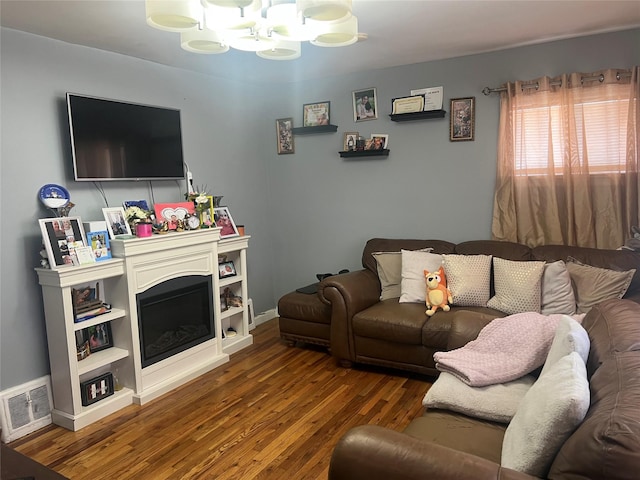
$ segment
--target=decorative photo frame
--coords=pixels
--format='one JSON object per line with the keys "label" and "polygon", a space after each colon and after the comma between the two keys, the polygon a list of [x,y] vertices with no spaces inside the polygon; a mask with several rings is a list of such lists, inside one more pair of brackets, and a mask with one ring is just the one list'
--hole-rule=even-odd
{"label": "decorative photo frame", "polygon": [[359,132],[345,132],[343,139],[343,151],[352,151],[356,150],[356,146],[359,135]]}
{"label": "decorative photo frame", "polygon": [[167,222],[169,230],[176,230],[182,222],[183,225],[188,215],[193,215],[195,212],[195,207],[193,202],[185,201],[186,202],[164,203],[155,203],[154,208],[156,218],[156,222]]}
{"label": "decorative photo frame", "polygon": [[354,121],[357,122],[377,119],[378,117],[377,99],[376,88],[370,88],[351,92],[353,105]]}
{"label": "decorative photo frame", "polygon": [[114,346],[110,321],[93,325],[78,331],[81,337],[80,339],[78,334],[76,334],[76,344],[79,345],[85,342],[89,342],[89,348],[91,354]]}
{"label": "decorative photo frame", "polygon": [[107,228],[111,239],[113,239],[120,235],[124,235],[131,236],[132,234],[130,227],[126,219],[126,215],[123,207],[110,207],[102,209],[103,215],[107,224]]}
{"label": "decorative photo frame", "polygon": [[218,264],[219,276],[220,279],[231,277],[237,275],[236,269],[234,263],[231,261],[227,261]]}
{"label": "decorative photo frame", "polygon": [[87,406],[114,394],[114,388],[113,375],[109,372],[84,382],[81,382],[80,386],[81,394],[81,402],[83,406]]}
{"label": "decorative photo frame", "polygon": [[87,232],[86,234],[88,246],[90,247],[93,252],[96,261],[103,261],[112,258],[108,231],[97,231],[93,232]]}
{"label": "decorative photo frame", "polygon": [[303,105],[303,127],[310,127],[321,126],[330,124],[330,101],[325,101],[323,102],[311,103]]}
{"label": "decorative photo frame", "polygon": [[293,118],[276,119],[277,143],[277,154],[291,154],[295,153],[295,150],[293,134]]}
{"label": "decorative photo frame", "polygon": [[226,238],[239,236],[239,232],[233,219],[230,214],[228,207],[218,207],[214,209],[214,216],[215,226],[221,228],[220,233],[220,238]]}
{"label": "decorative photo frame", "polygon": [[146,200],[128,200],[130,201],[125,201],[123,202],[123,206],[125,210],[130,207],[137,207],[141,209],[146,211],[150,211],[148,204]]}
{"label": "decorative photo frame", "polygon": [[473,141],[475,133],[475,97],[466,97],[464,98],[454,98],[450,100],[450,141]]}
{"label": "decorative photo frame", "polygon": [[80,217],[76,216],[72,217],[64,217],[41,219],[39,221],[45,248],[49,261],[50,266],[53,270],[79,264],[77,256],[75,252],[76,248],[87,246],[86,237]]}
{"label": "decorative photo frame", "polygon": [[376,150],[381,150],[388,149],[388,142],[389,134],[376,134],[371,134],[372,145],[371,149]]}

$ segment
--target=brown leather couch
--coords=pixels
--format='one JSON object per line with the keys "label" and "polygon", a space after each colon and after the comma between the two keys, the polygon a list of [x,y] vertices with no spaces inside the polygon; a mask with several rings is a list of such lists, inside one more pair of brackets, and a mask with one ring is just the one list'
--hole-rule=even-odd
{"label": "brown leather couch", "polygon": [[[584,420],[563,445],[553,461],[547,479],[597,479],[608,480],[637,479],[640,474],[640,304],[627,300],[612,299],[601,303],[589,311],[582,323],[588,333],[591,343],[587,364],[587,373],[590,385],[591,405]],[[500,466],[502,442],[507,425],[480,420],[443,410],[427,409],[422,417],[414,419],[403,433],[373,425],[355,427],[340,439],[333,452],[329,472],[329,480],[477,479],[529,479],[536,478]]]}
{"label": "brown leather couch", "polygon": [[342,366],[349,367],[356,363],[376,365],[406,370],[428,375],[438,375],[433,358],[434,352],[449,350],[463,346],[470,339],[475,338],[479,329],[492,319],[505,316],[504,312],[485,307],[451,307],[449,313],[439,310],[431,317],[426,316],[424,303],[399,303],[397,298],[380,301],[381,285],[378,277],[376,261],[372,253],[382,251],[416,250],[431,247],[435,253],[469,255],[484,254],[515,261],[549,261],[566,260],[570,256],[583,263],[598,267],[621,271],[636,269],[632,282],[624,297],[640,303],[640,253],[628,250],[609,250],[564,246],[543,246],[532,248],[522,244],[485,240],[470,241],[457,244],[440,240],[418,240],[373,238],[366,243],[362,256],[363,269],[324,279],[320,284],[318,294],[323,303],[331,306],[330,349]]}

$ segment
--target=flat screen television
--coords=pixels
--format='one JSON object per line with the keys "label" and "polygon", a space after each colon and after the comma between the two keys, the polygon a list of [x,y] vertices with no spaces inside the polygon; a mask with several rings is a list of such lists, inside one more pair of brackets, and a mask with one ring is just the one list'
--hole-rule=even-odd
{"label": "flat screen television", "polygon": [[180,110],[66,93],[75,181],[171,180],[184,178]]}

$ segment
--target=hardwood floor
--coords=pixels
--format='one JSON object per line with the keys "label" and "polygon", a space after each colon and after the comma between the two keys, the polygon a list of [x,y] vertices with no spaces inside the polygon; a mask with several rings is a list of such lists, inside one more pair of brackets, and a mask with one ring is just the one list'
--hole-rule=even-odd
{"label": "hardwood floor", "polygon": [[217,479],[326,479],[331,452],[338,439],[351,427],[362,424],[378,424],[400,431],[422,411],[421,401],[429,385],[429,378],[412,374],[373,368],[343,369],[320,347],[287,347],[279,337],[277,319],[254,328],[254,345],[233,355],[230,362],[143,406],[132,405],[75,433],[53,425],[13,442],[9,446],[71,479]]}

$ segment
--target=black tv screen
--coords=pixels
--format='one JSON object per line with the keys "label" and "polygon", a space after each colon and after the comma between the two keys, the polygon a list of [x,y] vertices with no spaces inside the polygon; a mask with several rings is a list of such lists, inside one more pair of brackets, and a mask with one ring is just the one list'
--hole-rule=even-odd
{"label": "black tv screen", "polygon": [[67,101],[75,181],[167,180],[184,178],[180,110],[157,107],[67,93]]}

